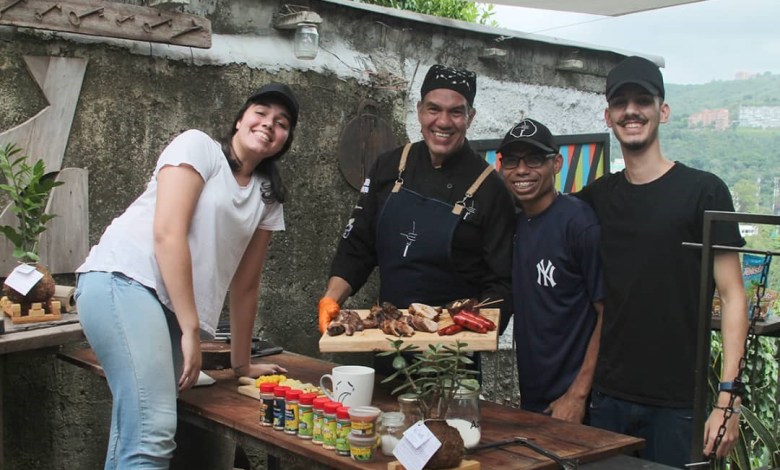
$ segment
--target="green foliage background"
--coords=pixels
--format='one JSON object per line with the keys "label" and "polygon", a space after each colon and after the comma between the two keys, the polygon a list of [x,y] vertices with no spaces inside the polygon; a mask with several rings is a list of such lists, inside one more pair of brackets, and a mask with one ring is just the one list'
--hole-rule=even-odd
{"label": "green foliage background", "polygon": [[481,5],[465,0],[359,0],[365,3],[394,8],[407,10],[415,12],[491,26],[498,26],[497,21],[490,19],[494,15],[493,4]]}

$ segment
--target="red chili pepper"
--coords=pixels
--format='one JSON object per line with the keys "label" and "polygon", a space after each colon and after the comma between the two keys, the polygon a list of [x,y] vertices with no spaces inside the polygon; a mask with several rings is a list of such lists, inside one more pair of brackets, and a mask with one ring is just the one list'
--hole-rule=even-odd
{"label": "red chili pepper", "polygon": [[443,336],[444,335],[453,335],[462,331],[463,331],[463,327],[459,325],[455,324],[453,324],[438,330],[438,334]]}
{"label": "red chili pepper", "polygon": [[472,315],[468,315],[462,311],[452,316],[454,323],[472,331],[480,333],[487,333],[488,330],[486,326],[477,318]]}
{"label": "red chili pepper", "polygon": [[476,320],[481,322],[487,330],[492,331],[496,329],[496,325],[489,319],[477,313],[472,312],[464,310],[460,312],[468,316],[474,317]]}

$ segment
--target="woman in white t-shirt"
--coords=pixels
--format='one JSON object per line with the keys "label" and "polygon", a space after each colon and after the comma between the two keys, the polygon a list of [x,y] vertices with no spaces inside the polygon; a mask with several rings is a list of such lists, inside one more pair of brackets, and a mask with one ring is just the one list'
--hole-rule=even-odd
{"label": "woman in white t-shirt", "polygon": [[234,374],[252,377],[286,371],[276,364],[250,363],[251,339],[256,314],[261,274],[272,232],[284,229],[283,208],[285,189],[275,164],[290,147],[298,117],[298,103],[289,86],[271,83],[254,92],[238,112],[228,136],[220,143],[199,130],[189,130],[176,137],[162,152],[145,192],[111,223],[80,268],[76,296],[80,320],[88,340],[104,369],[113,397],[112,423],[105,469],[168,469],[175,445],[177,393],[194,386],[201,368],[200,338],[213,336],[228,289],[231,333],[231,362]]}

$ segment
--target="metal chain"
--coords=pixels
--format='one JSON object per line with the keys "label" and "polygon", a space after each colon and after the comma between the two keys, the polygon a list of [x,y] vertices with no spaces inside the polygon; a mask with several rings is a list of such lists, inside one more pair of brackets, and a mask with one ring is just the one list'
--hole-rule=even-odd
{"label": "metal chain", "polygon": [[[756,338],[755,329],[755,324],[760,314],[761,302],[765,294],[767,283],[769,269],[769,265],[772,255],[766,254],[764,260],[760,281],[756,286],[755,293],[756,298],[752,310],[752,315],[745,341],[743,354],[739,362],[738,370],[736,376],[733,380],[734,386],[737,390],[745,390],[744,385],[741,378],[747,365],[747,353],[750,343]],[[712,469],[715,462],[717,450],[721,442],[727,431],[727,422],[734,414],[734,403],[737,395],[731,392],[728,404],[724,409],[724,416],[723,421],[720,426],[711,451],[708,457]]]}

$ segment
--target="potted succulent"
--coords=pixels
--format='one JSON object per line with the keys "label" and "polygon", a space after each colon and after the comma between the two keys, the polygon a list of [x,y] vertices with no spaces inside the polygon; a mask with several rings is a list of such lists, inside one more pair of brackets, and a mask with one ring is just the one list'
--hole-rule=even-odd
{"label": "potted succulent", "polygon": [[0,193],[5,194],[11,203],[11,209],[16,216],[18,222],[16,226],[6,225],[0,226],[0,230],[14,247],[13,256],[21,263],[32,265],[44,275],[25,295],[4,284],[3,291],[10,301],[21,305],[21,315],[26,315],[32,303],[40,303],[45,306],[46,313],[51,311],[50,300],[54,294],[55,282],[48,270],[42,265],[37,251],[39,236],[46,228],[46,223],[56,216],[45,212],[46,204],[52,189],[62,184],[45,175],[44,161],[39,160],[30,166],[28,157],[20,155],[22,150],[13,144],[8,144],[0,148],[0,172],[5,180],[0,186]]}
{"label": "potted succulent", "polygon": [[468,345],[457,340],[454,347],[440,344],[430,344],[427,349],[420,351],[415,345],[404,345],[402,340],[390,340],[393,349],[377,354],[382,357],[394,355],[393,364],[394,373],[381,382],[386,383],[399,379],[403,382],[395,388],[392,393],[411,392],[417,396],[417,405],[426,425],[443,445],[431,458],[425,466],[430,469],[439,469],[457,467],[461,462],[464,450],[463,430],[448,424],[461,419],[453,420],[450,412],[454,403],[470,392],[477,399],[479,384],[475,377],[479,372],[467,368],[473,363],[464,348]]}

